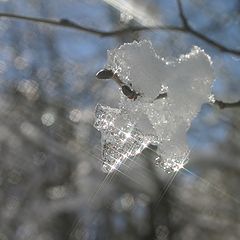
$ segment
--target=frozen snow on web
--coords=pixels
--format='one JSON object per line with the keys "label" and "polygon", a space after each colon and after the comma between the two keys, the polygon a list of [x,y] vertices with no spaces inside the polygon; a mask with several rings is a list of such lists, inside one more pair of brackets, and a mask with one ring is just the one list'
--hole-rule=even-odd
{"label": "frozen snow on web", "polygon": [[193,119],[200,110],[201,105],[207,101],[211,93],[211,87],[213,79],[213,71],[212,71],[210,58],[202,50],[197,47],[194,47],[189,54],[182,56],[173,63],[170,64],[170,70],[167,74],[166,79],[166,84],[168,87],[168,94],[166,98],[157,100],[152,103],[151,106],[146,109],[150,120],[152,123],[161,141],[159,148],[159,153],[166,162],[184,161],[188,151],[189,151],[186,139],[186,133]]}
{"label": "frozen snow on web", "polygon": [[[102,137],[102,150],[103,170],[107,172],[111,172],[116,169],[128,158],[134,156],[138,154],[151,143],[152,144],[158,144],[158,140],[156,136],[150,133],[145,134],[137,128],[136,122],[131,122],[127,112],[112,108],[104,106],[98,104],[96,108],[96,120],[94,125],[97,130],[101,131]],[[137,122],[140,123],[140,121]]]}
{"label": "frozen snow on web", "polygon": [[[141,94],[135,101],[122,94],[119,109],[112,110],[114,112],[125,113],[128,117],[117,126],[127,132],[127,127],[130,122],[134,126],[143,134],[151,133],[152,135],[156,135],[159,140],[158,149],[159,158],[157,160],[157,164],[161,158],[159,165],[167,171],[173,171],[177,169],[176,164],[182,166],[186,160],[189,149],[186,140],[186,133],[190,125],[192,120],[198,113],[202,104],[208,101],[211,91],[213,79],[213,75],[211,59],[204,51],[197,47],[193,47],[190,53],[181,56],[174,61],[169,62],[157,55],[150,41],[143,41],[125,44],[116,49],[108,51],[108,61],[106,68],[112,70],[120,79],[125,84],[129,86],[135,91]],[[122,151],[123,145],[118,145],[117,152]],[[115,141],[119,141],[119,132],[114,137]],[[109,136],[102,132],[103,136],[106,142]],[[162,97],[156,98],[163,92],[168,93]],[[135,156],[134,151],[130,152],[128,156]],[[143,148],[139,148],[137,152],[143,150]],[[112,129],[108,128],[109,132]],[[112,120],[115,119],[113,115]]]}

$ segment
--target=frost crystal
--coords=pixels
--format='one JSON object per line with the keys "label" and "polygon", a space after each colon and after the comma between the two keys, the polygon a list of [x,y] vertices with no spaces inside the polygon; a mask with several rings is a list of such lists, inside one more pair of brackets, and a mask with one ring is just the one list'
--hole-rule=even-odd
{"label": "frost crystal", "polygon": [[[103,160],[111,166],[109,170],[113,169],[130,156],[134,156],[142,151],[146,145],[154,141],[153,139],[146,141],[149,132],[155,139],[159,139],[158,147],[158,152],[159,156],[156,160],[156,164],[169,172],[178,170],[186,161],[186,157],[189,151],[186,139],[186,133],[192,120],[197,114],[200,109],[201,104],[208,101],[211,94],[211,88],[213,80],[213,74],[210,57],[204,51],[197,47],[193,47],[190,53],[184,55],[172,62],[168,62],[164,59],[158,56],[149,41],[142,41],[122,45],[118,49],[114,49],[108,52],[108,62],[105,68],[113,71],[121,80],[125,84],[131,87],[141,95],[134,101],[128,98],[122,93],[119,109],[113,109],[98,105],[96,112],[96,120],[95,127],[102,132],[103,144]],[[125,133],[131,132],[134,137],[127,139],[122,136],[122,132]]]}
{"label": "frost crystal", "polygon": [[102,137],[102,148],[103,168],[106,172],[110,172],[117,168],[128,158],[134,156],[138,154],[151,143],[152,144],[158,144],[157,137],[151,134],[144,134],[136,127],[136,123],[131,122],[129,117],[127,113],[118,109],[103,106],[98,104],[96,108],[96,120],[94,125],[97,130],[101,131]]}

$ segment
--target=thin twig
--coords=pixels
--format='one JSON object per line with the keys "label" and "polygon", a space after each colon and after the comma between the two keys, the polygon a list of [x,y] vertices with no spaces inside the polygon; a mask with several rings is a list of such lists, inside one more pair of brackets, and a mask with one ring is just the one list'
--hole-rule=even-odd
{"label": "thin twig", "polygon": [[185,29],[188,29],[189,28],[189,24],[187,19],[184,13],[183,8],[181,1],[182,0],[177,0],[178,7],[179,11],[180,18]]}
{"label": "thin twig", "polygon": [[183,11],[182,5],[180,0],[178,0],[178,4],[180,13],[180,17],[182,21],[183,26],[175,26],[169,25],[159,26],[147,27],[143,26],[133,27],[129,27],[111,31],[104,31],[88,27],[83,26],[70,20],[66,19],[60,19],[58,20],[41,18],[31,17],[19,15],[8,13],[0,13],[0,18],[6,18],[15,19],[32,22],[42,23],[62,27],[69,28],[85,32],[102,37],[115,37],[124,34],[133,32],[150,31],[155,31],[159,30],[164,31],[176,31],[190,34],[198,38],[223,52],[229,53],[240,56],[240,50],[229,48],[209,38],[205,35],[197,31],[191,27]]}
{"label": "thin twig", "polygon": [[112,37],[132,32],[144,31],[149,30],[165,30],[176,31],[180,31],[184,32],[184,29],[180,27],[174,26],[164,26],[146,27],[142,26],[136,27],[129,27],[111,31],[105,31],[99,30],[92,28],[83,26],[70,20],[66,19],[50,19],[42,18],[30,17],[26,16],[7,13],[0,13],[0,17],[22,20],[32,22],[42,23],[52,25],[68,28],[70,28],[81,31],[87,32],[91,34],[97,35],[101,37]]}
{"label": "thin twig", "polygon": [[236,108],[240,107],[240,101],[233,103],[227,103],[220,101],[215,101],[214,104],[218,106],[220,109],[231,108]]}
{"label": "thin twig", "polygon": [[0,13],[0,17],[15,19],[27,21],[31,22],[42,23],[52,25],[69,28],[75,29],[81,31],[83,31],[94,34],[99,35],[103,34],[103,32],[91,28],[85,27],[79,24],[77,24],[69,20],[65,19],[60,19],[58,20],[41,18],[31,17],[20,15],[13,14],[7,13]]}
{"label": "thin twig", "polygon": [[205,35],[200,32],[196,31],[190,24],[188,20],[188,19],[184,13],[184,12],[181,0],[177,0],[178,7],[179,11],[179,15],[182,22],[183,28],[185,31],[183,32],[186,32],[200,39],[218,49],[223,52],[231,53],[232,54],[236,55],[240,55],[240,50],[229,48],[211,39]]}

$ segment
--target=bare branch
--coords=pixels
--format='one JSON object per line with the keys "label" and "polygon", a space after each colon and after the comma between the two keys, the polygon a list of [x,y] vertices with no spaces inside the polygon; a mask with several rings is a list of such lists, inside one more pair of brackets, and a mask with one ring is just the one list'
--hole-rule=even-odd
{"label": "bare branch", "polygon": [[240,101],[233,103],[227,103],[220,101],[215,101],[214,104],[218,106],[220,109],[229,108],[235,108],[238,107],[236,108],[240,107]]}
{"label": "bare branch", "polygon": [[180,18],[182,22],[183,26],[184,32],[188,33],[200,39],[218,49],[223,52],[231,53],[232,54],[236,55],[240,55],[240,50],[229,48],[211,39],[205,35],[197,31],[190,25],[188,20],[185,14],[184,13],[182,4],[181,0],[177,0],[178,7],[179,11]]}
{"label": "bare branch", "polygon": [[52,25],[63,27],[70,28],[81,31],[83,31],[94,34],[98,35],[102,35],[103,33],[104,32],[100,31],[86,27],[82,26],[71,21],[66,19],[62,19],[56,20],[52,19],[38,18],[25,16],[12,14],[6,13],[0,13],[0,19],[1,17],[8,18],[22,20],[32,22],[42,23]]}
{"label": "bare branch", "polygon": [[42,18],[30,17],[26,16],[7,13],[0,13],[0,18],[8,18],[22,20],[32,22],[42,23],[52,25],[68,28],[71,28],[77,30],[82,31],[102,37],[112,37],[132,32],[135,32],[149,30],[165,30],[176,31],[180,31],[184,32],[184,29],[180,27],[174,26],[160,26],[150,27],[152,28],[142,26],[136,27],[131,27],[110,31],[104,31],[95,29],[88,27],[83,26],[70,20],[66,19],[58,19],[58,20]]}
{"label": "bare branch", "polygon": [[189,28],[189,24],[187,19],[183,11],[183,9],[182,5],[181,0],[177,0],[178,7],[179,11],[180,18],[185,29],[188,29]]}
{"label": "bare branch", "polygon": [[104,31],[88,27],[83,26],[70,20],[66,19],[60,19],[58,20],[41,18],[31,17],[13,14],[7,13],[0,13],[0,18],[5,18],[16,19],[25,21],[41,23],[63,27],[85,32],[102,37],[116,37],[128,33],[146,31],[155,31],[159,30],[164,31],[176,31],[193,35],[195,37],[209,44],[213,47],[218,49],[223,52],[229,53],[240,56],[240,50],[229,48],[209,38],[205,35],[197,31],[190,26],[188,20],[184,14],[180,0],[178,0],[178,4],[180,13],[180,17],[184,26],[175,26],[169,25],[159,26],[147,27],[143,26],[133,27],[129,27],[111,31]]}

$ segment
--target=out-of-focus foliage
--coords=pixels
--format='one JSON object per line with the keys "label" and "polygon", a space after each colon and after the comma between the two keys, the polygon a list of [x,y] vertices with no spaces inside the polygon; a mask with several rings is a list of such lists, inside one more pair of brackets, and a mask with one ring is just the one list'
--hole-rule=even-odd
{"label": "out-of-focus foliage", "polygon": [[[240,154],[240,107],[221,109],[215,105],[207,104],[202,106],[200,114],[193,122],[190,130],[189,143],[198,146],[199,153],[192,157],[188,165],[170,182],[173,176],[157,170],[152,165],[153,152],[148,149],[121,168],[121,172],[107,178],[101,170],[100,135],[92,126],[95,106],[98,101],[116,108],[119,94],[118,86],[113,81],[97,81],[94,74],[106,63],[106,50],[114,48],[125,42],[143,39],[150,39],[159,54],[170,58],[188,52],[193,45],[199,45],[212,57],[216,76],[214,91],[219,101],[234,102],[240,100],[239,57],[221,52],[197,38],[187,34],[165,31],[136,32],[113,37],[101,37],[70,29],[4,18],[0,18],[0,186],[0,240],[60,240],[145,239],[179,239],[227,239],[236,240],[240,238],[239,178],[240,166],[239,158]],[[42,0],[0,0],[0,12],[5,12],[45,18],[69,19],[89,27],[104,30],[116,29],[125,26],[135,26],[144,22],[131,17],[127,18],[106,1],[88,0]],[[239,49],[240,30],[239,25],[239,0],[223,1],[189,0],[183,2],[184,10],[192,25],[211,38],[232,48]],[[154,20],[158,19],[161,24],[180,24],[177,5],[174,0],[136,1],[144,6],[137,9],[147,8],[146,14],[154,10]]]}

